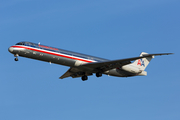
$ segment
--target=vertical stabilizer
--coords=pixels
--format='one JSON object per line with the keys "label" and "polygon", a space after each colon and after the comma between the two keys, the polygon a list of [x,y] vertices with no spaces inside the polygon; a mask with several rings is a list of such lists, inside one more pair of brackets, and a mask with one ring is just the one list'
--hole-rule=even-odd
{"label": "vertical stabilizer", "polygon": [[[154,58],[154,56],[149,56],[151,57],[147,57],[140,59],[139,59],[133,62],[132,65],[140,69],[141,70],[145,70],[145,69],[148,65],[152,58]],[[140,55],[141,56],[146,55],[149,53],[142,52]]]}

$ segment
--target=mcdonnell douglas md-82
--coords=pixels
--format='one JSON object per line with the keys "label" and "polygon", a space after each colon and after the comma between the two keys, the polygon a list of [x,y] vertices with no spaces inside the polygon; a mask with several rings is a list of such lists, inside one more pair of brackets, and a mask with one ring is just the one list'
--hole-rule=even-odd
{"label": "mcdonnell douglas md-82", "polygon": [[20,56],[34,59],[52,63],[68,66],[70,67],[68,71],[61,76],[60,79],[62,79],[68,77],[76,78],[77,77],[81,77],[83,81],[87,80],[88,78],[87,76],[93,75],[93,73],[95,73],[97,77],[101,77],[103,73],[104,74],[112,76],[121,77],[142,76],[146,76],[147,74],[146,70],[145,69],[151,60],[155,56],[161,55],[165,55],[174,54],[172,53],[171,53],[149,54],[144,52],[141,53],[139,57],[125,58],[127,59],[111,60],[103,59],[101,58],[83,54],[78,53],[65,50],[52,47],[39,44],[37,44],[29,42],[20,42],[15,45],[12,46],[8,49],[10,53],[14,54],[15,58],[15,61],[18,61],[18,56]]}

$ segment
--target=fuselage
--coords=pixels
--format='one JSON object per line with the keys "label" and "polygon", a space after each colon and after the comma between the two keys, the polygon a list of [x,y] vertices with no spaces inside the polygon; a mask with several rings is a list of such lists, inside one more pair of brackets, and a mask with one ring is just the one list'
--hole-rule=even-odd
{"label": "fuselage", "polygon": [[61,49],[52,47],[39,44],[28,42],[21,42],[14,45],[12,46],[8,49],[12,54],[24,57],[35,59],[39,60],[53,63],[62,65],[69,66],[73,67],[77,61],[81,61],[83,63],[100,62],[105,61],[108,59],[104,59],[96,57],[83,54],[74,52]]}
{"label": "fuselage", "polygon": [[[15,45],[12,46],[8,49],[10,53],[14,54],[16,57],[19,56],[30,58],[43,61],[66,66],[73,67],[79,66],[87,63],[98,62],[108,61],[109,60],[105,59],[88,55],[83,54],[65,50],[48,46],[43,45],[29,42],[20,42]],[[136,73],[132,73],[124,70],[120,68],[116,68],[105,72],[103,73],[105,74],[111,75],[113,76],[126,77],[138,75]]]}

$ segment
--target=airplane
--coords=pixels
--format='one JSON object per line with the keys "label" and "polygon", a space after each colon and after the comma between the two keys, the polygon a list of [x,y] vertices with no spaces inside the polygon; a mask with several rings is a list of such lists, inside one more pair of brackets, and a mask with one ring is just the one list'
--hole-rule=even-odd
{"label": "airplane", "polygon": [[146,76],[147,74],[146,70],[145,69],[151,60],[154,56],[169,55],[174,53],[168,53],[150,54],[143,52],[141,53],[139,57],[135,57],[116,60],[110,60],[92,56],[74,52],[61,49],[44,45],[41,45],[39,42],[38,44],[30,42],[20,42],[8,48],[8,51],[13,54],[14,54],[15,58],[15,61],[18,61],[18,56],[34,59],[43,61],[56,64],[63,65],[70,67],[61,77],[58,78],[62,79],[65,78],[70,77],[74,78],[81,77],[82,81],[84,81],[88,80],[88,76],[95,74],[96,74],[96,77],[101,77],[103,73],[110,76],[123,77],[142,76]]}

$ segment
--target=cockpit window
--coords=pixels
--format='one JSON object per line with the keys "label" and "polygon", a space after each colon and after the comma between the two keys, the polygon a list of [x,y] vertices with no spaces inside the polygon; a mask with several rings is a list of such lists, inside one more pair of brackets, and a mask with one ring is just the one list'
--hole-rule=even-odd
{"label": "cockpit window", "polygon": [[20,42],[20,43],[15,44],[17,45],[24,45],[24,43]]}

